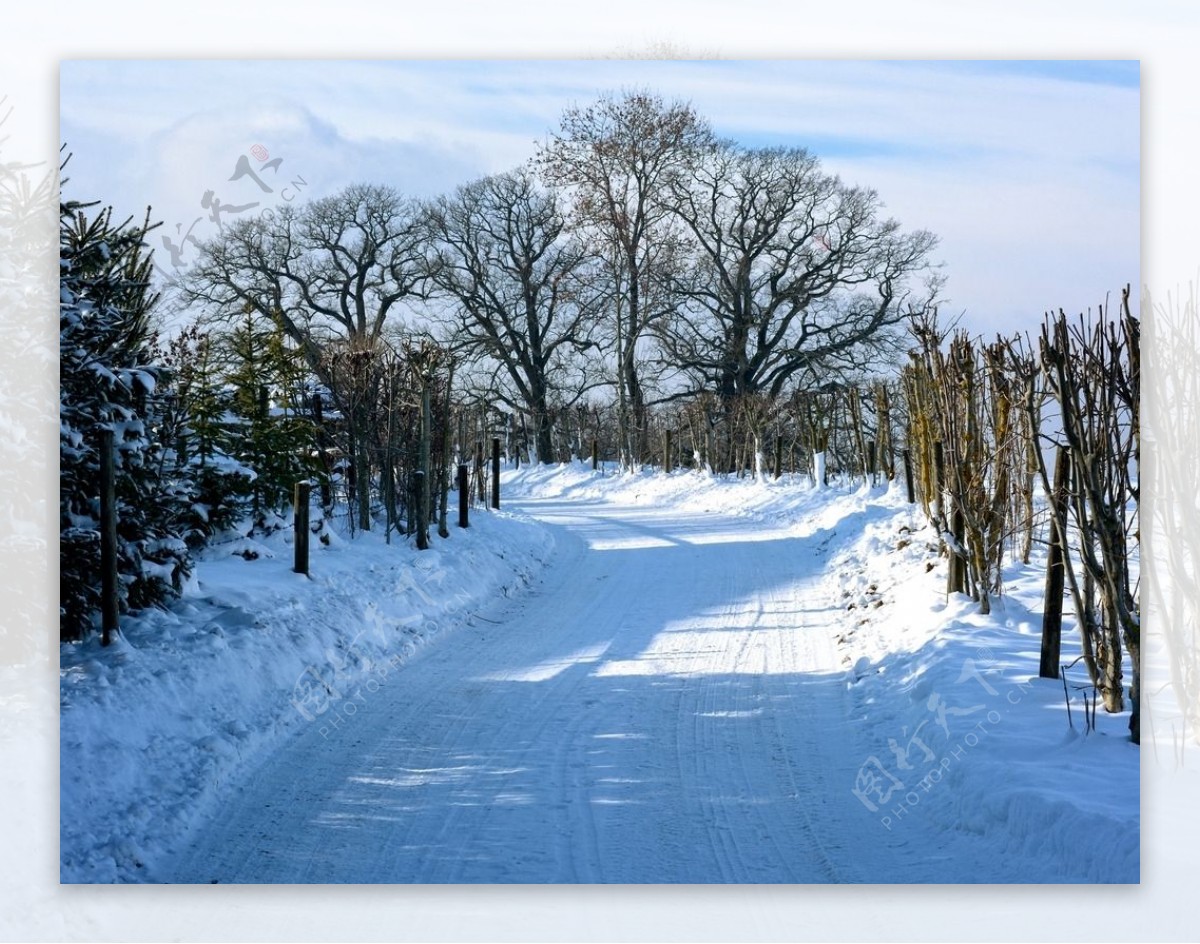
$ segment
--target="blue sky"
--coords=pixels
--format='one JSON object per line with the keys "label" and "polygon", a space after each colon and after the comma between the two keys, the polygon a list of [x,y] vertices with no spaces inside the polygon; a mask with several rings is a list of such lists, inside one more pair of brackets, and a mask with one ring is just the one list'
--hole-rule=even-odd
{"label": "blue sky", "polygon": [[[479,175],[507,169],[528,158],[568,105],[588,103],[603,91],[642,87],[691,101],[721,134],[750,145],[805,145],[847,181],[876,188],[890,213],[906,227],[932,229],[942,240],[936,256],[945,263],[947,316],[965,312],[964,325],[978,332],[1034,330],[1046,308],[1081,310],[1142,277],[1139,269],[1140,73],[1138,62],[1038,61],[955,62],[802,60],[676,61],[598,60],[384,61],[65,61],[61,68],[61,138],[73,153],[66,196],[110,202],[121,212],[140,216],[148,204],[187,260],[186,235],[205,239],[217,231],[211,207],[220,200],[223,220],[282,202],[327,194],[355,181],[385,182],[417,197],[432,196]],[[246,174],[230,181],[243,154],[261,182]],[[266,149],[267,159],[250,155],[254,144]]]}

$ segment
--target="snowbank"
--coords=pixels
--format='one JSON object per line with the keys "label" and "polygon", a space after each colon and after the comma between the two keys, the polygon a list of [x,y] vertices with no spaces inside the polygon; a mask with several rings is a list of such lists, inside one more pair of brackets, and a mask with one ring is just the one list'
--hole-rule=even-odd
{"label": "snowbank", "polygon": [[[1140,750],[1128,737],[1129,712],[1096,712],[1094,729],[1085,722],[1084,695],[1094,696],[1082,662],[1067,669],[1066,682],[1038,678],[1045,552],[1035,553],[1029,565],[1006,565],[1003,591],[987,617],[963,594],[946,597],[946,562],[936,557],[936,533],[896,496],[878,503],[893,510],[872,522],[832,560],[826,580],[830,601],[846,614],[841,638],[857,722],[868,726],[876,751],[862,758],[851,785],[864,810],[895,843],[913,842],[955,849],[959,838],[970,839],[972,861],[961,861],[963,881],[1138,883],[1140,852]],[[1062,663],[1075,662],[1081,647],[1068,604],[1065,608]],[[1040,874],[1012,873],[1010,862],[1048,862],[1052,867]]]}
{"label": "snowbank", "polygon": [[553,540],[546,529],[514,515],[476,510],[466,531],[455,528],[423,554],[395,535],[390,546],[377,533],[312,545],[311,578],[292,573],[291,534],[281,531],[265,541],[239,541],[216,548],[200,563],[186,596],[168,611],[149,611],[125,620],[121,637],[105,650],[93,639],[61,648],[61,734],[60,879],[64,882],[120,882],[153,879],[153,864],[171,851],[191,826],[216,813],[223,791],[300,725],[316,725],[331,731],[348,722],[371,692],[396,681],[402,663],[433,637],[471,619],[480,609],[520,588],[550,554]]}
{"label": "snowbank", "polygon": [[[937,555],[937,535],[897,485],[813,490],[803,475],[776,481],[732,480],[688,472],[595,473],[582,464],[521,470],[507,487],[530,497],[614,501],[743,515],[784,525],[813,538],[825,562],[825,587],[855,715],[848,720],[874,749],[853,760],[844,785],[860,801],[862,817],[874,821],[881,843],[974,858],[962,861],[961,875],[974,882],[1139,882],[1140,751],[1128,737],[1129,713],[1096,712],[1094,730],[1085,721],[1084,695],[1094,696],[1081,661],[1066,670],[1067,682],[1038,679],[1045,549],[1036,549],[1029,565],[1006,565],[1003,594],[984,617],[966,595],[946,596],[946,561]],[[1068,601],[1064,614],[1062,663],[1074,662],[1081,648]],[[1037,873],[1015,871],[1015,863],[1043,863]],[[897,882],[922,881],[916,872],[894,876]]]}

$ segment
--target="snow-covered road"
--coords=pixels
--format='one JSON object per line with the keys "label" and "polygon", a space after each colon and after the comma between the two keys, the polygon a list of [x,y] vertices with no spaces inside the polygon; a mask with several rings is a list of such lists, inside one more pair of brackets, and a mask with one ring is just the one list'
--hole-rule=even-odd
{"label": "snow-covered road", "polygon": [[864,755],[835,644],[836,620],[818,586],[832,535],[824,530],[805,536],[741,517],[581,500],[529,499],[518,507],[553,529],[557,550],[530,592],[497,605],[427,647],[336,724],[316,718],[232,789],[221,812],[154,879],[179,882],[580,882],[640,883],[920,881],[847,787]]}

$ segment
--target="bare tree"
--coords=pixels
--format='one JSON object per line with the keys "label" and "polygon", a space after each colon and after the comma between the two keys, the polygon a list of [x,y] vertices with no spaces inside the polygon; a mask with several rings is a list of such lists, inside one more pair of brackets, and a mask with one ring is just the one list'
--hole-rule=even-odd
{"label": "bare tree", "polygon": [[[1067,534],[1072,524],[1078,535],[1078,553],[1084,578],[1082,588],[1069,559],[1063,568],[1075,602],[1088,672],[1110,713],[1123,709],[1122,642],[1129,653],[1132,669],[1130,730],[1133,741],[1140,742],[1140,604],[1130,564],[1132,545],[1139,538],[1140,390],[1140,322],[1130,311],[1130,288],[1123,292],[1120,318],[1110,320],[1103,307],[1096,318],[1082,316],[1072,324],[1061,310],[1044,324],[1039,346],[1042,371],[1061,417],[1061,443],[1070,451],[1073,476],[1067,520],[1055,520],[1060,533]],[[1043,464],[1040,471],[1048,493],[1051,487]]]}
{"label": "bare tree", "polygon": [[895,220],[882,218],[876,192],[848,186],[821,171],[817,159],[801,148],[742,149],[726,143],[710,150],[705,159],[672,178],[667,200],[692,239],[693,254],[688,270],[673,281],[680,302],[674,315],[659,326],[667,355],[691,375],[696,389],[715,389],[724,402],[755,393],[777,399],[793,379],[828,382],[830,372],[844,376],[877,360],[897,339],[895,328],[932,305],[937,280],[915,295],[910,284],[914,277],[933,273],[928,257],[937,239],[926,231],[903,233]]}
{"label": "bare tree", "polygon": [[912,328],[919,345],[905,371],[905,386],[914,400],[910,404],[910,416],[917,414],[910,433],[931,438],[923,444],[910,439],[918,455],[940,451],[941,468],[932,472],[936,481],[923,483],[923,493],[936,492],[939,509],[943,494],[948,501],[945,518],[939,523],[950,554],[949,591],[969,592],[985,614],[991,612],[991,597],[1000,593],[1004,543],[1018,525],[1014,520],[1013,490],[1027,469],[1030,442],[1026,437],[1029,427],[1018,422],[1023,405],[1024,376],[1012,361],[1013,340],[1000,339],[985,345],[961,331],[954,333],[944,350],[945,335],[938,329],[934,318],[927,318]]}
{"label": "bare tree", "polygon": [[[914,299],[910,283],[914,276],[932,274],[928,256],[937,241],[929,232],[901,233],[898,222],[880,217],[880,201],[873,191],[848,187],[821,170],[817,159],[801,148],[745,149],[723,142],[671,178],[662,197],[685,229],[690,243],[689,265],[670,275],[674,311],[655,326],[666,357],[691,379],[686,391],[716,390],[726,413],[752,397],[774,402],[796,381],[807,387],[844,379],[897,352],[898,325],[932,306],[938,282],[931,279]],[[759,411],[763,421],[752,429],[757,469],[762,469],[761,442],[768,411]]]}
{"label": "bare tree", "polygon": [[636,91],[617,97],[606,95],[590,106],[569,108],[562,117],[559,131],[552,133],[540,149],[534,163],[548,182],[570,188],[575,196],[574,213],[578,225],[595,231],[608,249],[605,254],[615,289],[612,308],[623,460],[629,463],[647,450],[647,401],[637,355],[638,345],[657,312],[652,302],[655,271],[669,242],[661,237],[669,222],[669,213],[659,196],[669,180],[712,143],[713,135],[706,122],[685,102],[667,103],[651,92]]}
{"label": "bare tree", "polygon": [[577,357],[595,345],[591,338],[595,309],[586,279],[595,262],[581,242],[567,233],[554,193],[541,188],[530,170],[521,170],[480,179],[433,203],[428,212],[435,241],[431,270],[434,282],[453,303],[454,334],[466,351],[497,363],[503,382],[497,388],[509,406],[526,410],[532,419],[538,462],[554,462],[552,431],[556,413],[552,406],[573,406],[589,388]]}
{"label": "bare tree", "polygon": [[351,397],[342,397],[341,374],[331,366],[345,361],[332,352],[354,351],[359,357],[374,349],[388,320],[402,301],[423,295],[426,230],[418,208],[389,187],[356,184],[335,195],[312,202],[299,209],[284,207],[271,216],[239,221],[202,246],[196,263],[180,281],[184,301],[205,306],[212,317],[227,318],[249,311],[277,325],[298,346],[315,375],[328,387],[347,420],[356,472],[359,527],[370,529],[370,444],[372,416],[365,406],[373,400],[356,386]]}

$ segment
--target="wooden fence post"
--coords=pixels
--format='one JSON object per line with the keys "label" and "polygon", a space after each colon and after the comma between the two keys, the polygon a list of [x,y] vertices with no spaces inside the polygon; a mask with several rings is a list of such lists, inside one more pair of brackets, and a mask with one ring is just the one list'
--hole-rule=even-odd
{"label": "wooden fence post", "polygon": [[1059,445],[1056,456],[1052,501],[1055,509],[1050,521],[1050,544],[1045,586],[1039,671],[1039,678],[1058,678],[1060,670],[1061,627],[1065,569],[1064,558],[1066,551],[1064,536],[1058,531],[1057,520],[1066,517],[1070,471],[1070,455],[1066,447]]}
{"label": "wooden fence post", "polygon": [[491,504],[493,509],[500,509],[500,438],[494,437],[492,441],[492,489]]}
{"label": "wooden fence post", "polygon": [[458,514],[458,526],[465,529],[469,526],[468,513],[469,500],[468,467],[465,463],[459,463],[457,471],[457,482],[459,495]]}
{"label": "wooden fence post", "polygon": [[109,645],[113,634],[119,633],[119,590],[115,472],[115,437],[112,429],[101,429],[100,434],[100,454],[101,576],[102,632],[101,642],[103,646]]}
{"label": "wooden fence post", "polygon": [[311,483],[307,481],[295,483],[294,490],[294,573],[309,575],[309,541],[310,533],[309,518]]}
{"label": "wooden fence post", "polygon": [[429,509],[427,476],[423,470],[418,469],[414,473],[414,491],[416,498],[416,545],[418,550],[426,550],[429,546]]}

